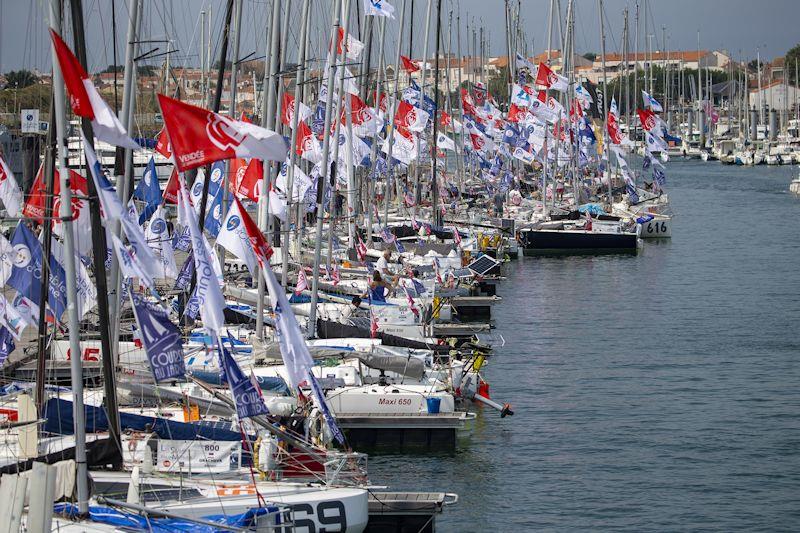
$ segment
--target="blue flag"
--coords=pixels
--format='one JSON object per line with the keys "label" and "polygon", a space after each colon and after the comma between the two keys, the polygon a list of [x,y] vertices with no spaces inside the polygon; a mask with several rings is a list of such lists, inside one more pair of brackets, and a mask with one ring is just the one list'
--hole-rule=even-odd
{"label": "blue flag", "polygon": [[215,198],[222,187],[222,181],[225,174],[225,161],[216,161],[212,166],[210,172],[210,180],[208,193],[211,198]]}
{"label": "blue flag", "polygon": [[176,279],[174,290],[185,290],[189,285],[194,272],[195,267],[192,252],[190,252]]}
{"label": "blue flag", "polygon": [[183,228],[181,232],[175,232],[172,243],[173,250],[189,252],[191,245],[191,238],[188,226]]}
{"label": "blue flag", "polygon": [[162,201],[162,193],[160,189],[158,178],[154,161],[155,160],[151,157],[133,194],[134,197],[147,203],[139,217],[139,224],[141,225],[150,218]]}
{"label": "blue flag", "polygon": [[204,224],[204,228],[212,237],[216,238],[218,235],[221,228],[223,216],[222,215],[222,208],[223,210],[222,202],[224,190],[220,189],[207,210],[207,212]]}
{"label": "blue flag", "polygon": [[[42,305],[41,285],[43,261],[43,251],[40,243],[26,225],[20,221],[12,237],[11,243],[17,252],[17,257],[7,284],[16,289],[18,293],[31,301],[38,306]],[[65,276],[64,269],[52,254],[49,261],[50,271],[48,290],[48,302],[56,318],[59,319],[65,310],[67,305]]]}
{"label": "blue flag", "polygon": [[0,326],[0,367],[2,367],[6,360],[9,354],[14,351],[15,347],[16,347],[14,342],[13,337],[9,329],[4,326]]}
{"label": "blue flag", "polygon": [[220,341],[218,341],[218,349],[221,353],[220,357],[222,361],[224,374],[229,385],[236,405],[236,413],[239,419],[270,414],[264,403],[259,389],[254,384],[244,373],[231,355],[226,350],[222,350]]}
{"label": "blue flag", "polygon": [[135,317],[138,325],[141,338],[144,345],[153,375],[156,382],[162,381],[184,376],[185,368],[180,331],[171,321],[165,311],[159,306],[146,300],[136,293],[131,293]]}
{"label": "blue flag", "polygon": [[658,184],[659,188],[661,188],[665,185],[666,177],[664,172],[658,165],[654,165],[653,168],[653,173],[652,171],[654,181]]}

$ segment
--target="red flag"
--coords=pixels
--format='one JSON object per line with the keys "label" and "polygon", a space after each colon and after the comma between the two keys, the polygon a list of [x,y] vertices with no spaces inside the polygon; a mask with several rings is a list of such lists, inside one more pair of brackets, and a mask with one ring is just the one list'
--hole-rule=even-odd
{"label": "red flag", "polygon": [[645,130],[649,132],[656,128],[659,120],[657,116],[650,110],[636,109],[642,126]]}
{"label": "red flag", "polygon": [[376,98],[378,108],[385,113],[387,110],[387,97],[385,93],[381,93],[378,95],[377,91],[374,91],[373,94]]}
{"label": "red flag", "polygon": [[177,205],[178,201],[179,187],[179,183],[177,167],[173,166],[173,169],[163,194],[164,201],[167,203],[176,204]]}
{"label": "red flag", "polygon": [[610,140],[613,144],[622,144],[622,137],[616,117],[613,113],[609,112],[607,118],[606,124]]}
{"label": "red flag", "polygon": [[157,137],[156,141],[155,151],[163,156],[168,159],[172,157],[172,153],[167,132],[165,127],[162,128]]}
{"label": "red flag", "polygon": [[546,65],[540,62],[537,72],[535,83],[538,85],[554,89],[554,90],[565,91],[568,89],[568,79],[557,74]]}
{"label": "red flag", "polygon": [[301,293],[309,288],[306,275],[303,267],[301,266],[298,272],[298,277],[294,293],[297,295],[303,294]]}
{"label": "red flag", "polygon": [[248,164],[247,160],[240,158],[232,159],[229,165],[229,173],[228,177],[229,183],[229,190],[233,192],[237,191],[241,182]]}
{"label": "red flag", "polygon": [[260,231],[255,223],[250,217],[238,199],[234,195],[234,200],[241,214],[243,224],[260,267],[263,270],[269,266],[269,258],[273,255],[273,251],[271,247],[267,242],[264,236]]}
{"label": "red flag", "polygon": [[452,122],[451,116],[447,113],[445,111],[441,111],[440,114],[440,125],[444,127],[445,127],[449,126]]}
{"label": "red flag", "polygon": [[405,128],[411,131],[423,131],[427,123],[429,116],[429,114],[423,110],[419,109],[404,101],[401,101],[395,114],[394,123],[396,126]]}
{"label": "red flag", "polygon": [[247,166],[245,170],[242,178],[238,185],[236,192],[240,197],[246,197],[255,202],[259,200],[261,188],[263,183],[263,176],[264,174],[263,163],[260,159],[253,158]]}
{"label": "red flag", "polygon": [[462,87],[461,92],[462,105],[464,114],[476,116],[477,114],[473,101],[467,89],[463,88]]}
{"label": "red flag", "polygon": [[50,34],[56,53],[63,78],[69,94],[71,108],[76,115],[94,120],[94,113],[90,99],[83,82],[84,79],[89,79],[88,75],[70,49],[57,33],[52,29],[50,29]]}
{"label": "red flag", "polygon": [[510,122],[518,122],[525,117],[528,112],[525,108],[520,107],[515,104],[511,104],[509,108],[507,119]]}
{"label": "red flag", "polygon": [[[26,203],[25,204],[22,211],[23,216],[34,219],[37,223],[41,224],[45,215],[46,202],[47,194],[44,180],[43,163],[39,168]],[[73,216],[77,217],[82,200],[78,196],[86,197],[88,194],[88,187],[86,178],[74,171],[70,169],[70,188],[73,194]],[[60,180],[58,174],[54,175],[53,192],[53,216],[58,216],[58,207],[60,204]]]}
{"label": "red flag", "polygon": [[[293,127],[294,113],[298,111],[298,108],[294,96],[285,91],[282,101],[281,116],[281,121],[284,125]],[[305,120],[313,114],[310,108],[301,102],[299,103],[299,114],[298,121],[301,122]]]}
{"label": "red flag", "polygon": [[76,115],[91,120],[95,136],[99,139],[114,145],[136,150],[140,149],[139,145],[130,138],[115,114],[103,100],[90,78],[73,53],[59,35],[51,29],[50,35],[59,65],[70,99],[71,108]]}
{"label": "red flag", "polygon": [[416,62],[405,56],[400,55],[401,63],[402,63],[402,67],[407,73],[411,74],[420,71],[420,68]]}
{"label": "red flag", "polygon": [[158,94],[159,102],[178,170],[182,172],[224,159],[257,157],[263,160],[280,161],[284,160],[287,152],[283,137],[272,131],[245,122],[237,121],[210,111]]}

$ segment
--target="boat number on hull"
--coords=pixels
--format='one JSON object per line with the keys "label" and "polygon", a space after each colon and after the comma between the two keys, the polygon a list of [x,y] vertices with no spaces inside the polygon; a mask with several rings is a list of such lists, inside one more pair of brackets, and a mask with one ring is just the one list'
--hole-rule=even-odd
{"label": "boat number on hull", "polygon": [[[316,505],[316,509],[310,504],[298,504],[292,505],[293,517],[293,527],[287,527],[284,532],[321,533],[344,532],[347,528],[347,523],[345,507],[343,503],[338,501],[328,501],[322,502]],[[276,530],[281,533],[281,527]]]}
{"label": "boat number on hull", "polygon": [[646,230],[648,234],[657,233],[655,234],[663,233],[667,233],[667,228],[666,223],[667,222],[663,221],[659,223],[658,222],[654,223],[652,222],[647,225],[647,230]]}

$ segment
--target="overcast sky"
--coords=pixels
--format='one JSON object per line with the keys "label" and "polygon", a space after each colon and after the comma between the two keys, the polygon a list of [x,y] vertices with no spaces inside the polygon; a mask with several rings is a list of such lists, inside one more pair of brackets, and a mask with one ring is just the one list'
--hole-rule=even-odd
{"label": "overcast sky", "polygon": [[[664,26],[668,49],[696,49],[699,29],[701,49],[728,49],[735,58],[754,58],[758,49],[766,60],[781,55],[800,41],[800,0],[678,0],[640,1],[640,49],[644,49],[646,42],[644,25],[646,20],[648,34],[654,34],[653,49],[661,49]],[[179,51],[172,56],[174,65],[198,65],[200,11],[212,12],[212,56],[216,57],[221,31],[225,0],[144,0],[141,39],[162,39],[167,35]],[[0,0],[0,72],[23,68],[50,69],[45,17],[50,0]],[[472,27],[484,27],[489,37],[491,55],[505,55],[505,21],[503,0],[443,0],[443,40],[446,35],[449,12],[453,8],[453,49],[455,53],[456,15],[461,17],[462,53],[467,54],[467,22]],[[83,0],[91,71],[97,71],[113,62],[112,0]],[[267,14],[272,0],[244,0],[241,57],[254,52],[253,57],[263,56],[266,45]],[[521,0],[523,29],[530,56],[546,48],[549,0]],[[579,53],[599,51],[600,44],[597,0],[576,0],[576,49]],[[605,0],[607,52],[621,51],[622,11],[626,6],[630,9],[631,47],[633,43],[635,0]],[[319,57],[324,47],[324,31],[330,24],[329,13],[333,0],[312,0],[312,56]],[[128,0],[113,0],[116,6],[117,63],[124,62],[124,45],[128,19]],[[428,0],[414,0],[414,56],[421,57]],[[292,6],[289,43],[290,61],[296,53],[299,0],[287,0]],[[387,24],[387,54],[396,46],[399,20]],[[164,43],[141,44],[143,52],[156,47],[166,50]],[[408,50],[409,26],[407,22],[403,44],[404,53]],[[389,0],[400,14],[403,0]],[[565,13],[568,0],[559,0]],[[430,42],[434,39],[435,26],[431,27]],[[554,48],[559,43],[557,30],[554,37]],[[428,55],[434,55],[432,43]],[[405,0],[409,10],[412,0]]]}

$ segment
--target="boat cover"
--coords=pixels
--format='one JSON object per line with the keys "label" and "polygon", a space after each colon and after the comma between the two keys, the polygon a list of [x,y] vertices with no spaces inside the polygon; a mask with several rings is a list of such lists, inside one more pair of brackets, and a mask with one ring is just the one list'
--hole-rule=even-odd
{"label": "boat cover", "polygon": [[[230,430],[230,423],[214,425],[199,423],[186,423],[128,413],[119,412],[121,430],[153,431],[160,439],[177,440],[192,440],[201,439],[223,441],[241,441],[241,436],[240,432]],[[52,398],[46,402],[44,417],[46,421],[42,430],[53,434],[70,435],[74,433],[73,403],[69,401],[56,398]],[[108,421],[104,408],[85,405],[86,433],[93,433],[108,431]]]}
{"label": "boat cover", "polygon": [[[197,533],[213,533],[230,530],[217,528],[185,519],[171,518],[152,518],[106,506],[89,506],[89,521],[93,522],[118,526],[130,531],[147,531],[157,533],[171,533],[183,531]],[[215,522],[221,525],[242,528],[250,528],[256,525],[256,517],[271,513],[276,513],[279,509],[275,505],[265,507],[250,509],[244,513],[233,515],[213,515],[202,517],[206,521]],[[54,507],[54,514],[73,519],[80,517],[77,505],[69,503],[57,503]]]}

